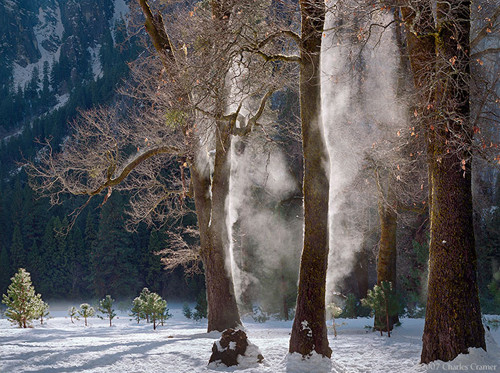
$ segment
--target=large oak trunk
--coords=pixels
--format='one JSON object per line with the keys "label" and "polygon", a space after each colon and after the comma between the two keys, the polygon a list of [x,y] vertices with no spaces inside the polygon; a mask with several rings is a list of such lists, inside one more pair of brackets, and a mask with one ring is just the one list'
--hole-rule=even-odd
{"label": "large oak trunk", "polygon": [[328,215],[329,183],[325,167],[328,161],[328,157],[322,131],[320,75],[320,48],[325,14],[324,1],[300,1],[302,17],[302,38],[300,78],[300,96],[304,166],[304,181],[303,185],[304,201],[304,238],[300,269],[297,304],[290,342],[289,351],[299,353],[306,356],[314,352],[330,358],[332,352],[328,344],[325,314],[325,293],[328,256]]}
{"label": "large oak trunk", "polygon": [[[218,162],[222,162],[224,169],[214,172],[213,179],[214,185],[212,185],[208,170],[201,171],[191,166],[196,209],[200,234],[200,254],[204,268],[208,308],[208,331],[222,331],[229,328],[234,328],[241,324],[234,291],[232,280],[226,268],[226,254],[224,248],[224,244],[227,239],[227,231],[224,217],[225,195],[224,188],[227,188],[228,178],[224,178],[227,174],[227,152],[219,154]],[[215,193],[215,198],[210,198],[210,193]],[[217,188],[221,186],[224,190]]]}
{"label": "large oak trunk", "polygon": [[[428,295],[421,361],[427,363],[436,360],[450,361],[461,353],[467,353],[469,347],[481,347],[486,349],[478,295],[476,268],[477,264],[473,226],[473,214],[471,184],[471,162],[466,150],[471,147],[473,133],[471,129],[468,79],[470,78],[470,53],[469,49],[470,1],[452,1],[448,3],[438,3],[436,11],[438,33],[436,37],[436,54],[439,59],[437,65],[437,81],[435,97],[436,106],[441,112],[436,113],[435,131],[430,131],[428,141],[431,236],[429,252],[429,270]],[[440,119],[443,111],[450,112],[450,108],[456,113],[450,118]]]}
{"label": "large oak trunk", "polygon": [[438,2],[435,23],[432,14],[432,1],[419,1],[419,16],[409,7],[402,9],[406,24],[415,32],[408,34],[409,55],[416,87],[423,91],[421,97],[431,97],[431,101],[423,102],[419,114],[424,116],[428,147],[430,232],[428,294],[421,362],[426,363],[436,360],[450,361],[461,353],[466,353],[469,347],[485,347],[484,330],[482,325],[476,278],[476,258],[472,217],[471,164],[468,152],[472,145],[472,133],[469,117],[470,113],[468,84],[470,67],[469,33],[470,27],[470,1]]}

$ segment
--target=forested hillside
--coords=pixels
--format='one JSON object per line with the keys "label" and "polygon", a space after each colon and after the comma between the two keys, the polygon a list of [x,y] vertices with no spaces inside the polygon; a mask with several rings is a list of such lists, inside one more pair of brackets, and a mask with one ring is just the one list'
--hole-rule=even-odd
{"label": "forested hillside", "polygon": [[20,164],[26,160],[34,158],[41,147],[38,142],[50,137],[56,149],[63,142],[78,111],[109,103],[114,99],[117,89],[127,77],[129,70],[127,62],[137,57],[142,48],[127,28],[129,9],[124,1],[5,1],[0,7],[1,62],[0,67],[0,197],[0,292],[4,293],[12,275],[22,266],[31,272],[35,285],[50,299],[88,299],[108,292],[117,297],[129,298],[145,286],[165,296],[195,298],[203,288],[203,280],[198,277],[184,280],[182,269],[170,274],[162,270],[159,256],[153,254],[163,247],[162,234],[141,226],[135,234],[124,230],[125,212],[128,198],[114,195],[103,210],[96,204],[89,205],[67,236],[65,231],[72,212],[83,203],[84,198],[73,198],[61,206],[51,207],[48,199],[43,199],[30,189],[27,176]]}

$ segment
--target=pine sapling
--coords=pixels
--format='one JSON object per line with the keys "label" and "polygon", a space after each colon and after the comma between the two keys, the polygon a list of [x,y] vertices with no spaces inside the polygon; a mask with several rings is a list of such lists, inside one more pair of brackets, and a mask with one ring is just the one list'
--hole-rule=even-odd
{"label": "pine sapling", "polygon": [[336,327],[337,325],[335,319],[339,317],[342,313],[343,312],[342,308],[338,306],[334,303],[333,302],[329,304],[326,307],[328,313],[332,319],[332,326],[334,333],[334,337],[337,337],[337,332]]}
{"label": "pine sapling", "polygon": [[193,319],[197,321],[202,319],[203,318],[207,318],[207,306],[208,308],[205,291],[203,292],[198,295],[197,299],[197,303],[195,307],[195,311],[193,315]]}
{"label": "pine sapling", "polygon": [[76,320],[80,319],[78,317],[78,311],[76,307],[74,306],[72,306],[68,311],[68,316],[69,314],[72,323],[74,323],[74,319]]}
{"label": "pine sapling", "polygon": [[172,315],[169,311],[169,308],[167,308],[167,303],[165,300],[165,307],[164,311],[160,314],[160,321],[162,326],[164,326],[164,322],[168,319],[172,317]]}
{"label": "pine sapling", "polygon": [[87,320],[89,317],[93,317],[95,314],[95,309],[92,307],[87,303],[84,303],[80,305],[80,310],[78,311],[79,315],[83,317],[85,322],[85,326],[88,326],[87,321]]}
{"label": "pine sapling", "polygon": [[489,290],[493,296],[493,298],[495,302],[499,307],[500,305],[500,269],[493,274],[493,278],[488,287]]}
{"label": "pine sapling", "polygon": [[[109,320],[110,328],[112,325],[112,321],[113,319],[116,315],[113,305],[114,300],[112,299],[110,295],[106,295],[106,297],[100,301],[98,307],[98,311],[106,316]],[[100,316],[98,317],[102,318],[104,317]]]}
{"label": "pine sapling", "polygon": [[151,322],[150,321],[150,314],[147,307],[143,306],[148,302],[149,297],[151,293],[148,288],[143,288],[139,296],[139,299],[142,301],[143,305],[142,309],[144,310],[142,317],[145,318],[147,323]]}
{"label": "pine sapling", "polygon": [[143,304],[144,308],[144,312],[150,316],[150,319],[153,324],[153,329],[156,330],[157,322],[161,317],[161,315],[165,312],[166,306],[166,301],[161,298],[158,294],[153,292],[148,294],[145,303]]}
{"label": "pine sapling", "polygon": [[133,301],[133,303],[130,316],[133,316],[136,320],[138,324],[143,317],[144,312],[143,309],[143,301],[138,297],[136,297]]}
{"label": "pine sapling", "polygon": [[37,307],[37,318],[41,319],[40,320],[41,325],[43,325],[44,319],[47,319],[49,315],[49,307],[48,303],[44,302],[41,298],[40,294],[38,294],[39,298],[39,303]]}
{"label": "pine sapling", "polygon": [[183,308],[182,310],[183,314],[187,319],[191,319],[193,315],[193,313],[190,307],[187,303],[185,303],[183,304]]}
{"label": "pine sapling", "polygon": [[369,290],[365,299],[362,299],[362,304],[372,309],[373,313],[382,316],[380,317],[375,317],[375,323],[374,327],[380,331],[381,335],[383,335],[384,326],[388,333],[388,337],[390,337],[390,331],[391,327],[390,322],[390,317],[394,316],[398,313],[400,306],[399,301],[395,292],[392,287],[392,283],[387,281],[382,281],[380,285],[375,285],[373,290]]}
{"label": "pine sapling", "polygon": [[19,326],[19,327],[26,328],[31,325],[32,321],[38,317],[38,307],[41,300],[40,294],[36,294],[31,282],[30,273],[21,267],[16,274],[10,279],[12,281],[7,290],[7,294],[3,294],[3,302],[7,307],[5,314],[10,322]]}

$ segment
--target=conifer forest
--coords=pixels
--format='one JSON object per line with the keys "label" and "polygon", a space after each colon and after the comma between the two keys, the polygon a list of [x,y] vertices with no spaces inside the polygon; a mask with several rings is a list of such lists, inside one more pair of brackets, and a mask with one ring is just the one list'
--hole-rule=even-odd
{"label": "conifer forest", "polygon": [[488,0],[2,0],[0,8],[0,371],[167,372],[239,371],[248,372],[369,372],[500,371],[500,1]]}

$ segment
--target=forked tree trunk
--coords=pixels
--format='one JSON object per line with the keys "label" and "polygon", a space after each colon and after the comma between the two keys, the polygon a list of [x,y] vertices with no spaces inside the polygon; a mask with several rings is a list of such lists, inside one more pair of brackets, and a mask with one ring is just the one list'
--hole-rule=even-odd
{"label": "forked tree trunk", "polygon": [[[419,111],[428,115],[427,132],[429,179],[430,232],[428,296],[421,359],[422,364],[436,360],[451,361],[460,353],[467,353],[469,347],[480,347],[486,349],[476,282],[476,257],[473,228],[471,181],[471,163],[466,152],[471,145],[473,132],[470,127],[469,114],[470,114],[468,81],[470,68],[469,32],[470,28],[470,1],[460,1],[438,2],[436,12],[437,30],[433,29],[432,5],[430,0],[419,2],[420,12],[418,20],[410,8],[403,8],[404,22],[418,34],[408,33],[408,41],[410,60],[417,88],[432,87],[432,107]],[[433,71],[429,71],[429,61],[432,61]],[[456,113],[456,119],[449,116],[450,112]]]}
{"label": "forked tree trunk", "polygon": [[[200,234],[200,254],[204,268],[207,293],[208,313],[208,331],[222,331],[228,328],[234,328],[241,324],[231,277],[226,268],[226,259],[225,249],[228,240],[225,216],[225,201],[227,196],[229,184],[229,171],[230,137],[226,123],[217,122],[215,165],[211,181],[210,170],[200,170],[196,159],[190,161],[190,170],[194,192],[195,204]],[[166,70],[175,65],[175,57],[173,53],[173,47],[165,31],[163,21],[160,14],[153,16],[146,0],[137,0],[141,6],[146,17],[146,27],[155,48],[161,57]],[[220,20],[224,25],[230,14],[232,0],[211,1],[215,22],[219,22],[216,26],[221,27]],[[184,97],[185,103],[189,101],[188,97]],[[196,143],[196,140],[190,139],[190,143]]]}
{"label": "forked tree trunk", "polygon": [[320,75],[320,58],[321,42],[325,16],[325,5],[323,0],[300,0],[302,20],[302,36],[300,75],[300,97],[304,164],[304,181],[303,185],[304,205],[304,238],[300,269],[296,312],[290,340],[289,351],[307,356],[314,352],[330,358],[332,352],[328,344],[325,311],[325,293],[328,256],[328,215],[329,183],[325,167],[328,163],[328,157],[322,131]]}

